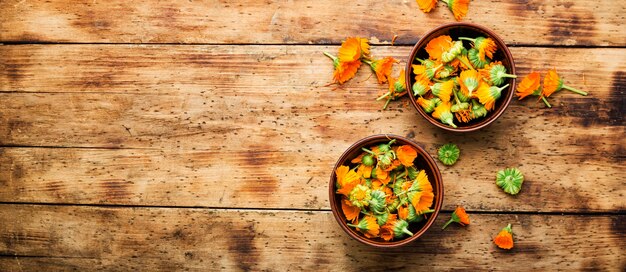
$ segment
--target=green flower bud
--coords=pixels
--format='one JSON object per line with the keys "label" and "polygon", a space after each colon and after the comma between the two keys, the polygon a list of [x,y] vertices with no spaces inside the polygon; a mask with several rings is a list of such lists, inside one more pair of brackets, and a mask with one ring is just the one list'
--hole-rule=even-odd
{"label": "green flower bud", "polygon": [[458,159],[460,154],[460,150],[459,149],[455,144],[450,143],[444,145],[439,148],[438,153],[438,157],[441,162],[445,165],[449,166],[455,164]]}
{"label": "green flower bud", "polygon": [[407,221],[400,219],[398,219],[395,223],[393,227],[394,235],[396,238],[400,238],[407,234],[410,236],[413,236],[413,233],[408,230],[409,223]]}
{"label": "green flower bud", "polygon": [[476,118],[485,117],[488,113],[488,112],[484,106],[476,101],[477,100],[472,100],[472,114],[474,118]]}
{"label": "green flower bud", "polygon": [[374,163],[374,159],[372,155],[368,154],[367,154],[363,156],[361,161],[364,165],[368,166],[372,166]]}
{"label": "green flower bud", "polygon": [[380,226],[384,225],[387,221],[389,217],[389,213],[385,213],[387,212],[377,215],[373,216],[377,219],[377,224]]}
{"label": "green flower bud", "polygon": [[497,64],[490,68],[490,80],[493,85],[498,86],[502,85],[505,82],[506,78],[517,78],[517,76],[516,75],[508,74],[505,66],[501,64]]}
{"label": "green flower bud", "polygon": [[501,170],[497,173],[496,180],[496,184],[501,188],[507,193],[514,195],[518,194],[524,181],[524,177],[520,170],[516,168],[507,168],[506,170]]}
{"label": "green flower bud", "polygon": [[385,203],[386,198],[385,193],[381,191],[377,190],[375,190],[371,192],[371,198],[369,201],[369,206],[372,211],[376,214],[380,214],[385,212],[385,208],[386,202]]}
{"label": "green flower bud", "polygon": [[442,53],[442,61],[445,62],[449,62],[455,59],[462,51],[464,49],[462,41],[455,41],[452,46],[448,51]]}
{"label": "green flower bud", "polygon": [[491,62],[486,56],[484,61],[480,59],[478,50],[474,48],[471,48],[468,52],[468,58],[474,67],[479,69],[483,69],[486,65],[490,63]]}

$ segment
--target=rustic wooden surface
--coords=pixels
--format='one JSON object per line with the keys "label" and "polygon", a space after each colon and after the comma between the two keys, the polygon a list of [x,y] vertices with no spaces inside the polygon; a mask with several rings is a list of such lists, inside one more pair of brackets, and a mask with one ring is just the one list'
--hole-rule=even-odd
{"label": "rustic wooden surface", "polygon": [[[624,23],[626,4],[619,1],[473,1],[466,21],[482,24],[496,31],[511,47],[520,75],[555,67],[568,84],[590,92],[588,98],[562,92],[552,97],[554,108],[546,109],[534,99],[513,102],[498,122],[478,132],[462,135],[445,132],[425,122],[403,99],[384,111],[373,98],[383,89],[364,67],[354,79],[339,89],[329,85],[332,67],[321,51],[336,52],[338,43],[347,36],[359,35],[372,38],[372,54],[404,59],[415,42],[428,29],[453,19],[441,2],[432,14],[423,14],[412,1],[206,1],[165,2],[0,0],[0,139],[0,271],[80,270],[299,270],[464,269],[503,270],[626,270],[626,139],[626,33]],[[329,213],[328,178],[335,160],[353,141],[377,133],[393,133],[413,138],[434,155],[438,145],[454,141],[462,150],[460,162],[450,168],[440,164],[445,184],[444,212],[423,238],[403,249],[383,251],[363,246],[345,235]],[[526,178],[521,194],[514,197],[503,194],[494,183],[496,169],[519,166]],[[496,249],[490,239],[506,224],[512,222],[517,246],[510,253]],[[439,228],[459,203],[471,213],[472,225],[466,228],[454,226],[442,232]],[[388,44],[394,34],[399,34],[395,47]]]}

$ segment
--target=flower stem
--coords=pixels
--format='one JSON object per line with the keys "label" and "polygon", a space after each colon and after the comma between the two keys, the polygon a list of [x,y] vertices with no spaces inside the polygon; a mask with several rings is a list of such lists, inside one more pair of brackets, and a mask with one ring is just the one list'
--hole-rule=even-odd
{"label": "flower stem", "polygon": [[503,73],[505,74],[501,74],[501,77],[506,78],[517,78],[517,75],[509,74]]}
{"label": "flower stem", "polygon": [[573,92],[584,96],[588,95],[588,93],[574,88],[572,87],[566,86],[568,85],[562,85],[563,89],[566,89]]}
{"label": "flower stem", "polygon": [[408,236],[413,236],[414,234],[407,229],[405,228],[403,228],[402,231],[404,233],[410,235]]}
{"label": "flower stem", "polygon": [[548,108],[551,108],[551,105],[550,104],[544,96],[541,96],[542,101],[545,103]]}
{"label": "flower stem", "polygon": [[[475,42],[476,39],[474,38],[462,37],[457,38],[460,40],[465,40],[473,42]],[[447,3],[445,0],[443,1]]]}
{"label": "flower stem", "polygon": [[452,219],[450,219],[442,228],[442,230],[446,228],[447,226],[453,222],[456,222]]}
{"label": "flower stem", "polygon": [[338,58],[334,56],[327,52],[323,52],[324,55],[328,57],[334,61]]}
{"label": "flower stem", "polygon": [[370,150],[366,148],[361,148],[362,150],[372,155],[377,156],[377,154]]}
{"label": "flower stem", "polygon": [[499,87],[500,92],[501,91],[508,87],[510,84],[507,84],[501,87]]}
{"label": "flower stem", "polygon": [[379,101],[387,97],[387,96],[391,95],[391,91],[388,92],[381,96],[376,99],[376,101]]}
{"label": "flower stem", "polygon": [[471,70],[475,70],[475,69],[471,64],[467,62],[462,58],[458,56],[457,55],[457,59],[466,66],[470,68]]}
{"label": "flower stem", "polygon": [[351,224],[347,223],[346,225],[349,225],[347,226],[358,228],[358,226],[356,225]]}
{"label": "flower stem", "polygon": [[383,110],[386,109],[391,100],[391,98],[389,98],[386,102],[383,107]]}

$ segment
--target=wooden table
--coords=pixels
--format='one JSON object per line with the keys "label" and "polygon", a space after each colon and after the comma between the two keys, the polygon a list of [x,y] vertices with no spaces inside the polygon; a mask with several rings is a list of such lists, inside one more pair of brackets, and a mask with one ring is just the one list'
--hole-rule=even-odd
{"label": "wooden table", "polygon": [[[550,110],[534,99],[513,102],[502,117],[488,128],[469,134],[448,133],[427,123],[403,99],[384,110],[373,98],[386,86],[378,85],[364,66],[357,77],[338,90],[331,85],[332,64],[321,52],[335,52],[345,36],[370,37],[374,56],[392,56],[404,61],[411,47],[427,30],[454,19],[442,2],[430,15],[421,12],[414,1],[330,1],[147,1],[97,0],[65,1],[1,0],[0,11],[0,271],[96,270],[336,270],[425,269],[552,270],[557,269],[626,270],[626,140],[626,47],[625,2],[608,0],[530,1],[472,1],[466,20],[492,28],[510,45],[521,77],[533,70],[557,69],[568,84],[590,92],[588,98],[564,92],[553,96]],[[409,136],[434,154],[438,146],[453,141],[463,150],[460,161],[452,167],[441,166],[445,187],[444,211],[424,237],[404,248],[385,250],[368,247],[349,238],[339,227],[328,208],[328,178],[336,159],[350,144],[363,137],[381,132]],[[513,198],[495,186],[495,171],[507,167],[519,167],[526,176],[522,192]],[[452,226],[442,232],[440,228],[456,205],[466,206],[473,223],[467,227]],[[497,249],[490,239],[509,222],[513,225],[516,245],[510,252]],[[396,33],[399,37],[393,47],[389,42]]]}

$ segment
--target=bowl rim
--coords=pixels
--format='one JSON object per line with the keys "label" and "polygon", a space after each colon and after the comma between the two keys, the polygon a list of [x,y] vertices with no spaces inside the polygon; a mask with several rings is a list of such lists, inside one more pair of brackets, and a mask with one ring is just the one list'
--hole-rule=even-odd
{"label": "bowl rim", "polygon": [[430,30],[422,36],[414,46],[407,60],[405,71],[406,71],[405,78],[406,86],[409,98],[413,106],[418,112],[423,117],[430,123],[444,130],[455,132],[470,132],[478,130],[491,124],[501,116],[509,105],[514,95],[514,91],[516,79],[512,77],[510,85],[507,89],[507,94],[500,109],[496,111],[476,124],[466,127],[460,127],[455,128],[448,126],[426,113],[417,103],[416,99],[413,95],[412,84],[413,79],[411,66],[415,57],[420,49],[427,44],[433,34],[443,29],[459,27],[473,28],[485,33],[494,40],[503,53],[506,59],[510,59],[511,67],[509,73],[516,74],[515,62],[513,56],[505,42],[492,30],[484,26],[472,23],[460,22],[453,22],[440,25]]}
{"label": "bowl rim", "polygon": [[[332,213],[335,219],[341,227],[349,236],[358,241],[367,245],[382,248],[389,248],[402,246],[411,243],[423,235],[435,222],[442,208],[444,194],[443,187],[443,182],[441,173],[434,159],[427,151],[412,140],[398,135],[390,134],[377,134],[368,136],[357,141],[351,145],[344,151],[335,164],[330,175],[329,190],[329,199]],[[340,207],[336,201],[335,183],[336,175],[335,170],[347,160],[349,155],[356,149],[363,147],[366,144],[371,144],[378,140],[390,140],[395,139],[409,145],[416,149],[417,153],[425,159],[434,176],[432,182],[436,184],[437,192],[434,192],[435,196],[434,211],[421,229],[412,236],[398,241],[388,242],[384,242],[374,241],[354,233],[346,224],[345,219],[342,218],[339,212]]]}

